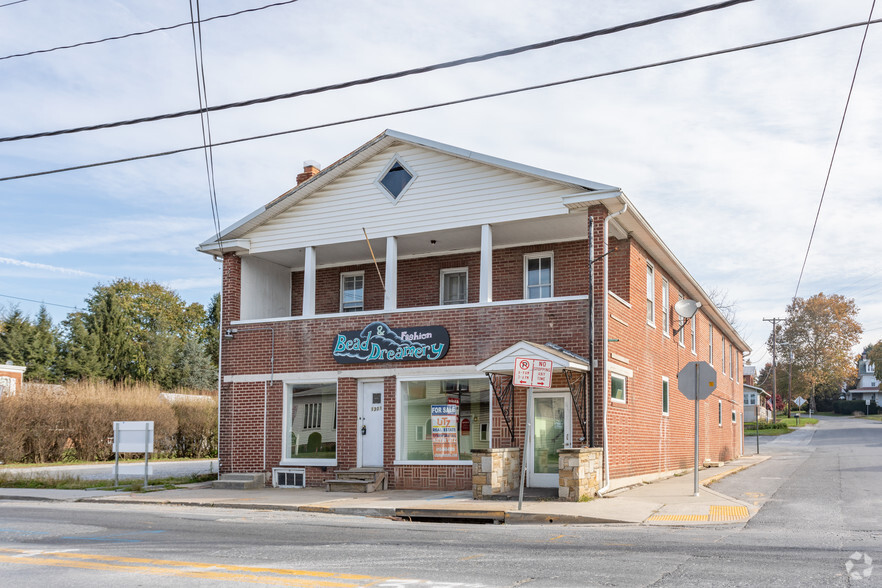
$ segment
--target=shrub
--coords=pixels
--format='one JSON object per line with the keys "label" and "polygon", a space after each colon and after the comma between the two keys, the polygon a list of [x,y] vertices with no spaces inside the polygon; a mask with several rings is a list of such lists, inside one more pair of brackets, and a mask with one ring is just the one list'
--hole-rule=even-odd
{"label": "shrub", "polygon": [[[28,385],[17,396],[0,398],[0,460],[7,462],[31,462],[35,463],[78,460],[103,461],[113,457],[113,421],[154,421],[154,457],[177,456],[180,439],[187,439],[187,457],[205,457],[216,453],[216,425],[208,423],[216,423],[216,403],[213,399],[192,413],[204,415],[200,418],[188,416],[189,409],[178,410],[160,395],[160,390],[146,385],[116,385],[92,382],[82,382],[64,386]],[[215,415],[211,421],[205,415],[210,411]]]}
{"label": "shrub", "polygon": [[875,402],[871,402],[868,408],[864,400],[838,400],[833,403],[833,411],[838,414],[851,415],[857,412],[864,414],[879,414],[879,408]]}

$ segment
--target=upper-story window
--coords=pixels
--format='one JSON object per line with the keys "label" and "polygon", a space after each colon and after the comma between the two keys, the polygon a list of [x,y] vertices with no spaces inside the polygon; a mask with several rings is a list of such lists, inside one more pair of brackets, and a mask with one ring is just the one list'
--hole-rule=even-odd
{"label": "upper-story window", "polygon": [[708,331],[709,335],[708,340],[708,362],[710,365],[714,365],[713,356],[714,352],[713,343],[713,337],[714,331],[713,326],[710,322],[708,325]]}
{"label": "upper-story window", "polygon": [[396,203],[413,182],[415,178],[415,174],[396,156],[389,163],[380,174],[376,181],[376,185],[380,186],[391,200]]}
{"label": "upper-story window", "polygon": [[[685,347],[685,331],[684,326],[685,320],[682,316],[678,320],[679,335],[678,333],[680,347],[681,346]],[[683,301],[686,297],[682,294],[679,295],[679,300]]]}
{"label": "upper-story window", "polygon": [[553,296],[553,257],[551,252],[544,252],[525,255],[524,259],[525,291],[525,298],[529,299],[548,298]]}
{"label": "upper-story window", "polygon": [[691,350],[693,354],[696,354],[696,341],[697,323],[698,319],[696,314],[691,321]]}
{"label": "upper-story window", "polygon": [[350,272],[341,274],[341,312],[354,312],[364,310],[364,272],[360,271],[358,272]]}
{"label": "upper-story window", "polygon": [[662,282],[662,307],[663,329],[663,334],[668,337],[670,337],[670,306],[669,283],[667,279],[663,277]]}
{"label": "upper-story window", "polygon": [[722,345],[722,359],[721,366],[723,375],[726,373],[727,365],[727,360],[726,355],[727,349],[727,345],[724,335],[721,339]]}
{"label": "upper-story window", "polygon": [[647,263],[646,280],[647,319],[647,323],[653,326],[655,321],[654,302],[654,268],[652,264]]}
{"label": "upper-story window", "polygon": [[440,279],[441,287],[440,297],[442,305],[459,304],[464,304],[468,302],[467,278],[468,276],[467,268],[441,269]]}

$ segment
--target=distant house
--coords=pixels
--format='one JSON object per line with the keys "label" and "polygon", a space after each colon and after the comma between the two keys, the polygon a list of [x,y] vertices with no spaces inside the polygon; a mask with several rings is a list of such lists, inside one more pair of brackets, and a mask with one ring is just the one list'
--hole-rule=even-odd
{"label": "distant house", "polygon": [[14,396],[22,389],[23,375],[27,367],[12,365],[12,362],[8,362],[0,366],[0,397],[7,396]]}
{"label": "distant house", "polygon": [[[726,461],[740,456],[742,436],[742,354],[750,348],[620,189],[388,130],[326,168],[307,161],[294,187],[200,245],[199,250],[223,260],[219,457],[221,473],[259,473],[278,485],[291,474],[314,487],[367,468],[381,471],[392,489],[481,490],[483,467],[500,467],[487,476],[515,474],[526,441],[527,485],[554,488],[572,478],[561,469],[590,457],[610,488],[692,467],[694,406],[678,389],[677,372],[691,361],[707,361],[717,372],[715,392],[700,403],[701,461]],[[685,325],[672,309],[682,298],[701,302],[697,315]]]}
{"label": "distant house", "polygon": [[745,365],[743,371],[743,384],[754,386],[756,385],[757,375],[757,370],[755,365]]}
{"label": "distant house", "polygon": [[[771,394],[760,388],[752,385],[744,384],[744,404],[743,409],[745,422],[754,422],[758,419],[762,422],[770,421],[771,415],[769,408],[771,404]],[[750,367],[754,366],[745,366],[745,371]]]}
{"label": "distant house", "polygon": [[845,391],[846,400],[857,400],[864,401],[869,400],[878,404],[880,400],[880,383],[875,374],[874,365],[868,358],[867,352],[864,352],[858,362],[859,381],[856,388]]}

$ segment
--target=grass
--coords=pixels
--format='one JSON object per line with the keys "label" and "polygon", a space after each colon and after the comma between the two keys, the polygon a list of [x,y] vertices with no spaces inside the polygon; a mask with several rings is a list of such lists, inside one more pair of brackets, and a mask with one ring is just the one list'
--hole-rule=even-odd
{"label": "grass", "polygon": [[744,433],[745,436],[778,436],[788,434],[793,431],[789,429],[760,429],[759,431],[752,429],[745,428]]}
{"label": "grass", "polygon": [[858,417],[867,420],[873,420],[882,422],[882,415],[872,415],[868,416]]}
{"label": "grass", "polygon": [[146,491],[158,489],[172,489],[182,485],[209,481],[217,479],[217,474],[196,474],[188,476],[175,476],[150,479],[150,489],[143,489],[143,479],[129,479],[123,480],[119,487],[114,486],[113,480],[85,480],[78,477],[65,475],[56,477],[42,474],[28,477],[11,475],[7,473],[0,473],[0,487],[7,488],[52,489],[77,490],[96,489],[117,489],[123,491]]}
{"label": "grass", "polygon": [[785,418],[779,418],[778,421],[787,424],[788,427],[801,427],[808,424],[815,424],[819,423],[817,418],[800,417],[798,420],[798,424],[796,417],[789,418],[783,417]]}

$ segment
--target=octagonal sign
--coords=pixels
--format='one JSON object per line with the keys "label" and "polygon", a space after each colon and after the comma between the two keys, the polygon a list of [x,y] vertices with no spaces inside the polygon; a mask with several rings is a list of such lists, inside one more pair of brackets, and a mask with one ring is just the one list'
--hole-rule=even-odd
{"label": "octagonal sign", "polygon": [[689,363],[677,373],[678,381],[678,389],[690,400],[695,400],[697,390],[699,400],[703,400],[709,397],[716,388],[717,375],[715,369],[706,362],[702,361],[698,361]]}

